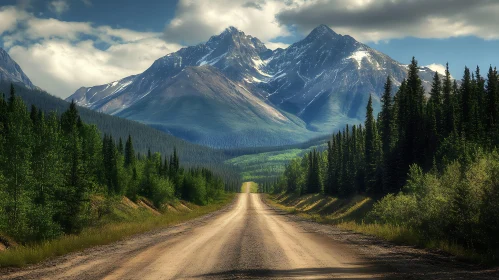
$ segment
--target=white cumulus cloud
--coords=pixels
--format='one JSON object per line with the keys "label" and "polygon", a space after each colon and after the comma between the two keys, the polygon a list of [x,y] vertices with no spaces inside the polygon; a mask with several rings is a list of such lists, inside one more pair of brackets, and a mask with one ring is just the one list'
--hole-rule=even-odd
{"label": "white cumulus cloud", "polygon": [[18,24],[18,22],[23,20],[27,17],[26,13],[12,6],[7,6],[3,7],[0,7],[0,35],[8,31],[10,31],[16,28]]}
{"label": "white cumulus cloud", "polygon": [[[118,29],[107,26],[95,26],[91,23],[85,22],[67,22],[52,18],[46,19],[38,18],[33,15],[16,9],[14,7],[0,10],[0,15],[9,15],[5,21],[0,21],[0,33],[6,33],[2,37],[4,45],[13,59],[18,63],[34,84],[55,95],[64,98],[70,95],[81,86],[91,86],[108,83],[131,75],[143,72],[157,59],[180,48],[178,44],[165,42],[162,38],[162,33],[146,32],[139,32],[127,29]],[[107,44],[106,48],[98,47],[99,43]]]}
{"label": "white cumulus cloud", "polygon": [[167,41],[175,41],[190,44],[194,44],[208,40],[210,36],[220,33],[229,26],[233,26],[253,36],[257,37],[264,42],[280,36],[286,36],[290,34],[286,26],[281,24],[276,20],[275,15],[287,5],[286,1],[274,0],[261,1],[235,0],[216,0],[204,1],[180,0],[177,6],[175,16],[167,25],[164,32]]}
{"label": "white cumulus cloud", "polygon": [[434,64],[432,64],[425,66],[433,71],[437,72],[442,75],[445,75],[446,70],[446,66],[445,65],[433,63]]}

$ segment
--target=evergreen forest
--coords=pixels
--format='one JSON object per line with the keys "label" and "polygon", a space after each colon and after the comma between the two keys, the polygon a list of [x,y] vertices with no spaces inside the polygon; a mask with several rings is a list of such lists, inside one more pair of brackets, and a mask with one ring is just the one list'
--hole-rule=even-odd
{"label": "evergreen forest", "polygon": [[100,209],[93,209],[96,198],[108,201],[125,196],[134,201],[141,199],[151,202],[158,210],[167,202],[182,200],[201,205],[208,205],[227,192],[239,191],[240,183],[237,177],[232,177],[226,173],[214,172],[205,167],[183,166],[179,155],[175,147],[172,153],[163,155],[150,149],[145,154],[136,152],[136,140],[130,136],[123,138],[108,134],[102,134],[95,125],[86,124],[81,117],[77,107],[73,102],[61,115],[54,111],[44,111],[33,105],[29,109],[21,97],[16,94],[16,88],[11,84],[8,96],[0,95],[0,231],[21,244],[30,243],[53,239],[64,234],[78,234],[86,227],[96,223],[101,217]]}
{"label": "evergreen forest", "polygon": [[496,254],[499,248],[499,156],[497,149],[499,142],[499,77],[496,69],[491,66],[484,75],[478,67],[474,71],[466,67],[461,81],[452,78],[447,67],[444,75],[435,74],[430,92],[426,92],[418,75],[419,67],[414,57],[409,67],[408,77],[395,92],[392,80],[388,76],[381,99],[382,107],[379,115],[373,115],[372,96],[366,106],[366,116],[364,125],[348,126],[333,135],[327,143],[327,151],[312,150],[301,158],[294,159],[286,166],[285,171],[278,179],[263,183],[261,188],[263,192],[288,193],[299,195],[319,193],[329,196],[344,198],[359,194],[370,196],[378,201],[365,220],[406,227],[416,231],[427,240],[445,240],[476,252]]}

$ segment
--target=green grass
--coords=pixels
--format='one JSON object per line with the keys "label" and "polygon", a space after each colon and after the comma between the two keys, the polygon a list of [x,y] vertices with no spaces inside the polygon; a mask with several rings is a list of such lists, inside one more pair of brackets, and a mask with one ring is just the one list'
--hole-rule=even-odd
{"label": "green grass", "polygon": [[243,170],[241,173],[243,181],[249,181],[278,176],[284,172],[285,165],[291,160],[302,156],[311,149],[318,146],[316,146],[305,149],[292,149],[280,151],[267,152],[258,154],[244,155],[225,161],[225,163],[239,168]]}
{"label": "green grass", "polygon": [[403,245],[413,245],[422,248],[448,253],[455,256],[459,259],[476,263],[483,263],[488,262],[487,258],[463,247],[461,245],[455,244],[445,240],[427,240],[416,231],[410,228],[388,224],[368,223],[360,223],[351,221],[349,222],[345,222],[338,224],[340,228],[378,237],[396,244]]}
{"label": "green grass", "polygon": [[368,197],[359,195],[346,199],[340,199],[326,196],[319,194],[313,194],[301,196],[286,194],[280,194],[282,195],[269,196],[267,200],[273,206],[286,211],[317,222],[331,224],[337,224],[350,221],[361,222],[367,213],[371,210],[374,203],[374,200]]}
{"label": "green grass", "polygon": [[20,246],[0,252],[0,267],[21,267],[26,265],[40,262],[47,259],[95,246],[109,244],[116,241],[122,240],[133,235],[142,233],[166,227],[190,220],[220,209],[224,207],[234,199],[235,194],[227,194],[222,198],[210,205],[192,207],[190,212],[169,212],[165,214],[157,216],[138,214],[144,219],[135,219],[134,221],[116,222],[97,226],[85,229],[78,235],[66,235],[57,239],[29,246]]}
{"label": "green grass", "polygon": [[325,224],[334,224],[340,228],[377,237],[401,245],[411,245],[442,252],[448,253],[455,256],[460,259],[473,262],[487,262],[486,258],[466,249],[459,245],[451,243],[445,240],[427,240],[417,231],[413,229],[401,226],[377,223],[376,221],[369,223],[364,221],[367,214],[372,208],[375,201],[371,198],[358,195],[348,199],[339,199],[316,194],[301,196],[285,194],[278,195],[268,195],[266,199],[269,204],[277,208],[306,219]]}

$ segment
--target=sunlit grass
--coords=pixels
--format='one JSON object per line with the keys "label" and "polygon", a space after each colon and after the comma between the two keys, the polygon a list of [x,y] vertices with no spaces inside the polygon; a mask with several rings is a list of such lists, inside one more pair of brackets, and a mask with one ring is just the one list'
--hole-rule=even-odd
{"label": "sunlit grass", "polygon": [[418,231],[407,227],[388,224],[370,223],[360,223],[351,221],[349,222],[339,223],[338,227],[356,232],[378,237],[396,244],[403,245],[411,245],[433,250],[444,252],[455,256],[460,259],[475,262],[482,262],[487,261],[485,257],[478,254],[470,250],[465,249],[463,246],[444,240],[428,240],[419,234]]}
{"label": "sunlit grass", "polygon": [[366,215],[372,208],[374,201],[371,197],[355,196],[348,199],[339,199],[315,194],[311,195],[300,196],[285,194],[279,195],[268,195],[266,199],[267,203],[276,208],[312,221],[327,224],[332,224],[338,226],[339,228],[377,237],[400,245],[409,245],[444,252],[455,256],[460,259],[475,262],[483,262],[487,261],[484,257],[457,244],[444,240],[429,240],[425,238],[416,230],[407,227],[388,224],[383,224],[375,222],[364,222]]}
{"label": "sunlit grass", "polygon": [[151,216],[133,221],[106,224],[86,229],[78,235],[66,235],[57,239],[28,246],[20,246],[6,250],[0,253],[0,267],[21,267],[26,265],[40,262],[50,258],[81,250],[95,246],[109,244],[116,241],[122,240],[133,235],[143,233],[181,223],[207,214],[220,209],[224,207],[234,199],[235,194],[228,194],[212,204],[206,206],[192,207],[192,211],[186,212],[171,212],[158,216]]}

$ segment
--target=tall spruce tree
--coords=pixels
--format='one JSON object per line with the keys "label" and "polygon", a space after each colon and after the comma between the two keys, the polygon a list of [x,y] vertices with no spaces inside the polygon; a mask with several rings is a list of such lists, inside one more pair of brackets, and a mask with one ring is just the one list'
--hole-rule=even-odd
{"label": "tall spruce tree", "polygon": [[125,168],[127,168],[131,166],[134,166],[135,160],[135,153],[134,149],[131,134],[130,136],[129,134],[128,139],[125,145],[125,155],[124,164]]}
{"label": "tall spruce tree", "polygon": [[6,199],[5,209],[9,226],[6,230],[8,234],[24,238],[27,231],[27,211],[28,205],[32,197],[32,185],[33,181],[31,165],[32,161],[33,142],[32,133],[32,121],[24,103],[21,99],[15,95],[15,89],[12,84],[5,124],[3,159],[2,165],[4,178],[6,185],[5,189]]}
{"label": "tall spruce tree", "polygon": [[370,96],[366,109],[366,118],[365,125],[366,131],[365,150],[365,154],[366,162],[365,160],[366,180],[366,187],[369,192],[373,193],[376,191],[374,190],[376,181],[376,147],[375,120],[373,114],[372,100],[372,96]]}
{"label": "tall spruce tree", "polygon": [[468,138],[472,135],[474,135],[473,118],[473,112],[475,105],[475,99],[473,95],[473,87],[472,82],[471,73],[468,67],[465,67],[465,69],[459,94],[460,98],[460,126],[459,128],[462,135],[466,138]]}
{"label": "tall spruce tree", "polygon": [[489,136],[489,141],[493,144],[498,144],[499,142],[498,138],[499,134],[499,87],[498,76],[497,71],[490,66],[487,77],[486,95],[487,97],[487,108],[486,112],[487,128]]}
{"label": "tall spruce tree", "polygon": [[383,156],[388,157],[391,152],[392,141],[393,115],[392,109],[393,109],[391,92],[392,88],[392,84],[390,76],[388,76],[387,80],[384,87],[384,92],[381,98],[382,106],[380,114],[381,125],[380,131],[382,144]]}
{"label": "tall spruce tree", "polygon": [[445,75],[443,83],[443,105],[442,109],[443,113],[443,119],[442,138],[446,138],[454,132],[456,132],[456,124],[455,101],[455,97],[453,94],[452,83],[452,79],[450,73],[449,66],[447,62],[446,67]]}
{"label": "tall spruce tree", "polygon": [[384,91],[381,99],[382,103],[382,108],[380,114],[380,133],[382,146],[383,158],[382,176],[383,190],[384,193],[388,193],[393,192],[396,188],[396,182],[393,181],[393,171],[391,170],[393,166],[393,158],[392,147],[394,140],[392,136],[393,135],[394,117],[394,113],[391,90],[392,90],[392,83],[389,75],[385,84]]}

